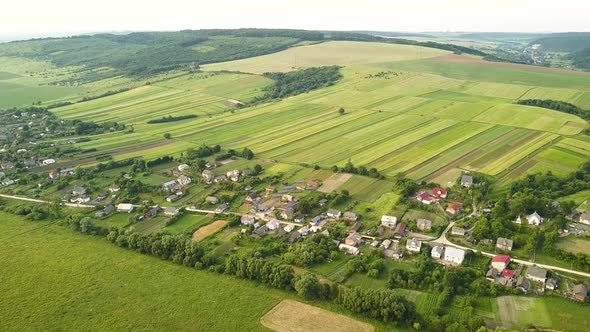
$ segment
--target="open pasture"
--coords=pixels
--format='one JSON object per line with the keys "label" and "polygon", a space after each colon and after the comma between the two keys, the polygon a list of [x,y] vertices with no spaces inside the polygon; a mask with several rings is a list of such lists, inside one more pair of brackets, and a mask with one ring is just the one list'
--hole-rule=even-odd
{"label": "open pasture", "polygon": [[193,240],[198,241],[204,240],[207,237],[216,233],[222,229],[227,225],[227,221],[221,220],[217,220],[217,221],[202,227],[198,229],[195,232],[192,237]]}
{"label": "open pasture", "polygon": [[566,237],[560,238],[557,243],[557,247],[564,250],[571,252],[575,254],[580,253],[590,255],[590,240],[583,238],[575,237],[571,235]]}

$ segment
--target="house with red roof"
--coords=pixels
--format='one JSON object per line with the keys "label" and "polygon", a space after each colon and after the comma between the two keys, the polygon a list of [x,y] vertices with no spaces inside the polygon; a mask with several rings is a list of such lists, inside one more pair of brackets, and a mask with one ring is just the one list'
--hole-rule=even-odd
{"label": "house with red roof", "polygon": [[509,269],[505,269],[501,271],[501,276],[508,279],[512,279],[514,276],[514,271]]}
{"label": "house with red roof", "polygon": [[433,198],[430,194],[426,192],[421,192],[416,198],[418,201],[424,204],[429,205],[435,200]]}
{"label": "house with red roof", "polygon": [[447,196],[447,190],[446,190],[442,188],[434,188],[433,191],[433,196],[438,199],[445,199]]}
{"label": "house with red roof", "polygon": [[504,271],[509,264],[511,259],[511,257],[506,255],[498,255],[494,257],[493,256],[492,262],[491,264],[493,268],[500,272]]}

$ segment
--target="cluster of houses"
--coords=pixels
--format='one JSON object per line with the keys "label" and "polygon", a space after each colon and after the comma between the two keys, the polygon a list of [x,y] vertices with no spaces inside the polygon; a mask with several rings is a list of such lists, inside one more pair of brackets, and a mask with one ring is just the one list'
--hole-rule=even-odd
{"label": "cluster of houses", "polygon": [[465,258],[465,250],[458,248],[450,246],[442,246],[436,245],[431,248],[431,257],[449,265],[461,265]]}
{"label": "cluster of houses", "polygon": [[59,178],[60,177],[65,177],[74,175],[74,169],[72,168],[63,168],[65,169],[58,170],[54,170],[50,172],[49,171],[48,177],[49,175],[50,180],[55,180]]}
{"label": "cluster of houses", "polygon": [[[544,218],[541,216],[535,211],[535,212],[531,214],[526,216],[526,220],[528,225],[534,226],[538,226],[542,224],[544,222]],[[513,222],[516,224],[521,225],[524,219],[520,217],[522,216],[518,216],[516,220]]]}
{"label": "cluster of houses", "polygon": [[248,169],[241,171],[236,169],[228,171],[225,174],[217,175],[211,169],[205,169],[201,174],[201,175],[206,184],[218,183],[230,181],[237,182],[242,181],[243,177],[248,176],[252,174],[252,170]]}
{"label": "cluster of houses", "polygon": [[498,255],[492,258],[492,259],[490,268],[486,274],[486,279],[492,282],[500,284],[507,287],[519,289],[525,294],[530,294],[534,292],[543,293],[545,289],[550,290],[555,290],[558,286],[558,279],[549,277],[547,270],[538,266],[530,266],[526,268],[526,272],[522,273],[523,266],[518,265],[516,269],[510,269],[509,265],[511,261],[511,257],[507,255]]}
{"label": "cluster of houses", "polygon": [[174,180],[168,181],[163,184],[162,187],[164,190],[170,193],[170,195],[166,197],[166,201],[170,203],[174,202],[178,200],[184,196],[183,189],[184,188],[192,183],[192,179],[188,176],[183,173],[191,167],[186,164],[182,164],[169,171],[168,173],[173,176],[178,177]]}
{"label": "cluster of houses", "polygon": [[434,188],[431,193],[424,191],[420,192],[416,197],[417,201],[423,204],[428,205],[429,205],[435,202],[446,199],[448,194],[446,189],[440,188]]}

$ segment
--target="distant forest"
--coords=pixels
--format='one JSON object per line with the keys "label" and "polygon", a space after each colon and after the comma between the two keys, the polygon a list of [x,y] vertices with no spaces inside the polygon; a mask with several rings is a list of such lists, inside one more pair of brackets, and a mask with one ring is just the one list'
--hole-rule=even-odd
{"label": "distant forest", "polygon": [[[86,35],[63,38],[46,38],[0,44],[0,56],[14,56],[49,61],[58,66],[86,66],[85,80],[96,80],[121,74],[132,76],[145,76],[180,68],[196,68],[203,64],[247,58],[281,51],[302,42],[318,42],[336,40],[378,42],[421,46],[446,50],[458,53],[465,53],[486,56],[483,52],[461,46],[431,42],[420,42],[396,38],[386,38],[360,33],[307,31],[303,30],[269,29],[236,29],[232,30],[186,30],[175,32],[137,32],[123,35],[107,34]],[[104,70],[104,67],[116,69],[113,71]]]}

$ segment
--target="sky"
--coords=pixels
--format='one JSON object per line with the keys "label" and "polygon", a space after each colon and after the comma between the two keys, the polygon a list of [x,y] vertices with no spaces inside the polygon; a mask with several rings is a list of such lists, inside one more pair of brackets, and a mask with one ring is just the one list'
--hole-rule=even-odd
{"label": "sky", "polygon": [[365,0],[359,1],[337,0],[170,0],[20,0],[8,0],[0,5],[0,37],[15,36],[39,37],[46,36],[60,36],[82,33],[108,31],[172,31],[186,29],[255,27],[260,28],[291,28],[317,30],[357,30],[426,32],[445,31],[541,32],[590,31],[590,0]]}

